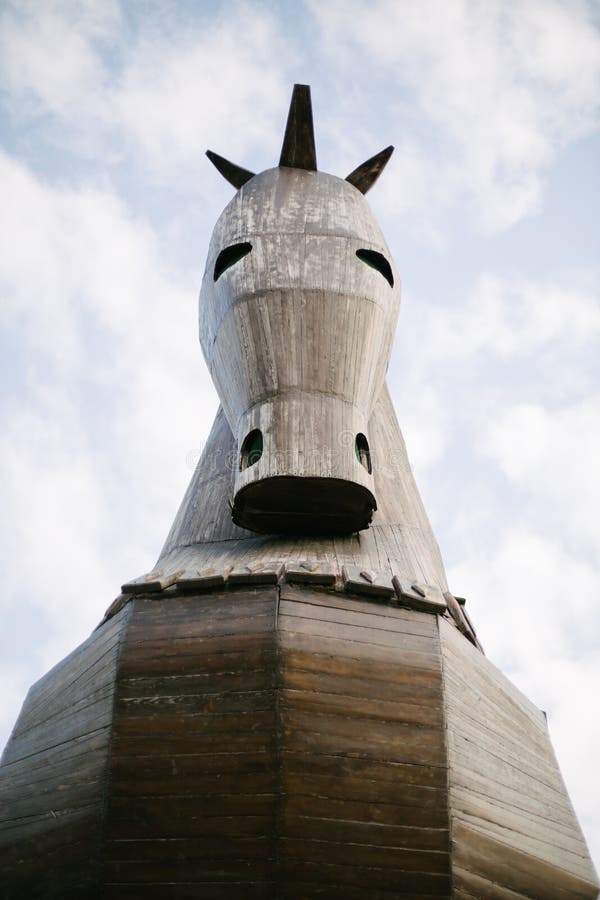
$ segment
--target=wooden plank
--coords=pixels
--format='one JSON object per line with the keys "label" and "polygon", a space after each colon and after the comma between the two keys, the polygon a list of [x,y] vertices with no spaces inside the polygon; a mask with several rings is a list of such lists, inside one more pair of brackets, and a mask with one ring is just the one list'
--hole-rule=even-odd
{"label": "wooden plank", "polygon": [[359,696],[313,690],[290,689],[284,687],[279,693],[278,697],[282,709],[312,711],[320,713],[345,715],[349,717],[358,717],[380,721],[427,726],[441,729],[443,725],[442,707],[375,699],[371,697],[364,698]]}
{"label": "wooden plank", "polygon": [[[349,884],[333,884],[328,882],[325,888],[321,882],[311,883],[304,881],[299,884],[291,883],[286,886],[286,900],[310,900],[310,898],[327,898],[327,900],[364,900],[365,894],[365,888],[361,886],[355,887]],[[396,891],[378,890],[370,887],[368,893],[369,900],[392,900],[400,895]],[[412,891],[409,895],[413,900],[439,900],[439,893],[433,894]]]}
{"label": "wooden plank", "polygon": [[359,611],[342,609],[338,606],[330,607],[320,604],[301,603],[282,599],[279,608],[279,616],[296,616],[316,621],[332,622],[344,625],[353,625],[363,628],[381,629],[387,632],[406,634],[414,634],[429,637],[437,637],[435,629],[425,627],[420,623],[392,617],[385,617],[381,615],[372,615],[369,608]]}
{"label": "wooden plank", "polygon": [[95,814],[97,808],[91,807],[91,814],[79,813],[61,816],[59,820],[53,820],[50,828],[29,829],[29,834],[24,836],[22,830],[17,840],[3,840],[0,858],[0,872],[15,872],[22,868],[24,859],[34,864],[39,862],[41,869],[46,861],[50,863],[56,857],[63,858],[71,852],[78,853],[81,846],[87,846],[98,838],[98,820]]}
{"label": "wooden plank", "polygon": [[6,821],[38,814],[42,811],[70,808],[78,805],[82,796],[91,797],[101,797],[104,786],[104,765],[98,765],[98,759],[81,770],[77,769],[59,780],[54,777],[49,777],[42,773],[28,784],[8,784],[6,791],[2,791],[4,811],[0,820],[0,829],[6,828]]}
{"label": "wooden plank", "polygon": [[449,857],[447,851],[438,851],[370,845],[350,844],[343,842],[328,842],[284,837],[281,841],[281,855],[290,859],[302,860],[315,863],[322,862],[351,867],[377,867],[383,869],[394,869],[406,872],[449,873]]}
{"label": "wooden plank", "polygon": [[422,810],[431,810],[443,817],[441,822],[444,827],[448,825],[447,802],[446,790],[401,781],[403,774],[401,766],[397,767],[396,776],[397,780],[393,782],[369,780],[358,774],[352,776],[344,774],[333,777],[330,773],[322,774],[294,771],[288,771],[284,760],[281,784],[283,792],[287,795],[302,795],[308,797],[316,796],[341,801],[358,801],[377,804],[393,804],[398,807],[407,806],[415,806]]}
{"label": "wooden plank", "polygon": [[267,720],[258,724],[254,721],[250,727],[228,731],[189,734],[186,730],[176,735],[168,731],[163,735],[152,735],[152,749],[149,748],[148,737],[143,734],[131,736],[114,735],[112,744],[113,752],[120,756],[131,756],[140,757],[150,752],[153,756],[201,755],[227,752],[251,752],[263,750],[270,750],[274,747],[275,739],[273,722]]}
{"label": "wooden plank", "polygon": [[278,597],[276,590],[265,588],[251,590],[245,589],[233,589],[223,592],[196,595],[190,594],[182,596],[177,595],[161,601],[138,598],[135,602],[135,610],[131,627],[148,626],[155,624],[163,624],[213,620],[248,614],[254,610],[262,614],[274,613]]}
{"label": "wooden plank", "polygon": [[108,860],[104,867],[104,877],[108,882],[132,883],[140,886],[140,894],[144,894],[145,883],[161,882],[166,885],[173,885],[194,883],[201,884],[203,880],[222,884],[224,891],[228,883],[242,879],[275,876],[275,864],[273,859],[255,856],[248,858],[225,858],[193,860],[178,858],[166,860],[154,860],[149,864],[147,860]]}
{"label": "wooden plank", "polygon": [[212,662],[205,657],[214,657],[212,665],[223,665],[225,655],[231,653],[242,653],[246,649],[254,651],[260,650],[269,651],[274,647],[273,631],[259,629],[249,629],[250,633],[219,635],[208,637],[197,637],[188,639],[147,641],[124,645],[120,662],[120,671],[122,675],[129,675],[157,673],[174,674],[189,672],[192,666],[200,671]]}
{"label": "wooden plank", "polygon": [[359,598],[353,598],[341,593],[328,592],[320,594],[315,591],[309,591],[290,587],[284,583],[281,587],[281,601],[302,603],[310,607],[315,606],[321,606],[327,609],[337,609],[350,612],[361,613],[366,613],[371,616],[378,616],[385,619],[392,619],[397,623],[404,623],[407,633],[436,634],[437,630],[434,621],[428,616],[424,616],[417,612],[383,603],[376,599]]}
{"label": "wooden plank", "polygon": [[545,731],[547,727],[543,713],[530,701],[485,657],[479,652],[451,625],[443,619],[439,619],[441,646],[447,669],[455,675],[464,677],[465,670],[469,670],[469,678],[474,685],[480,683],[485,694],[492,684],[525,715],[529,718],[532,724]]}
{"label": "wooden plank", "polygon": [[49,730],[60,730],[67,727],[69,723],[76,717],[85,718],[87,713],[93,715],[93,711],[112,703],[114,684],[103,682],[105,683],[96,683],[96,687],[84,696],[73,695],[72,701],[66,705],[49,703],[37,717],[29,717],[24,721],[20,719],[17,726],[10,739],[24,741],[33,738],[36,733]]}
{"label": "wooden plank", "polygon": [[99,801],[89,801],[85,798],[80,798],[78,804],[70,807],[54,811],[44,810],[36,815],[29,815],[21,818],[9,820],[0,831],[0,846],[4,847],[13,845],[18,846],[23,842],[38,836],[43,840],[46,834],[54,830],[59,836],[67,829],[79,828],[79,837],[83,836],[88,829],[95,829],[100,817],[101,808]]}
{"label": "wooden plank", "polygon": [[494,680],[485,678],[484,673],[475,672],[472,678],[468,678],[469,667],[460,670],[446,665],[448,690],[448,701],[459,709],[464,707],[464,698],[475,698],[477,702],[472,704],[469,713],[472,717],[484,716],[489,713],[509,724],[518,733],[529,735],[530,742],[534,742],[543,747],[547,741],[547,729],[545,721],[533,719],[495,684]]}
{"label": "wooden plank", "polygon": [[451,789],[452,805],[455,814],[479,819],[491,825],[507,829],[514,833],[536,838],[552,847],[557,847],[584,856],[588,852],[582,835],[573,829],[573,814],[567,816],[563,814],[562,821],[555,819],[552,815],[527,812],[520,807],[516,809],[511,801],[505,798],[504,792],[500,792],[495,798],[485,797],[470,789],[453,785]]}
{"label": "wooden plank", "polygon": [[111,796],[116,798],[131,797],[198,797],[200,807],[206,799],[210,801],[210,795],[228,794],[273,793],[275,789],[275,770],[259,773],[255,771],[248,773],[215,773],[207,775],[202,772],[202,767],[198,765],[198,771],[192,774],[183,775],[178,770],[175,761],[171,775],[161,777],[153,772],[141,777],[135,773],[135,764],[130,765],[126,777],[117,777],[113,774],[111,781]]}
{"label": "wooden plank", "polygon": [[307,619],[286,615],[279,617],[278,626],[279,630],[297,634],[305,634],[317,637],[330,638],[355,643],[374,645],[379,648],[390,647],[399,650],[405,650],[435,653],[437,646],[437,641],[432,637],[421,635],[408,635],[383,629],[367,628],[333,622],[327,622],[315,619]]}
{"label": "wooden plank", "polygon": [[132,720],[143,720],[143,722],[156,722],[159,718],[169,723],[169,727],[178,728],[178,723],[183,722],[193,728],[200,718],[206,719],[207,724],[216,720],[217,716],[238,713],[244,714],[271,708],[276,700],[273,689],[264,689],[264,684],[254,690],[218,691],[219,685],[212,685],[216,689],[212,692],[178,695],[134,697],[135,698],[120,697],[117,701],[117,713],[119,717],[119,728],[127,721],[129,727],[136,727]]}
{"label": "wooden plank", "polygon": [[484,777],[474,770],[464,757],[454,763],[452,770],[452,781],[453,789],[465,789],[491,801],[497,800],[500,795],[512,809],[547,818],[559,824],[571,820],[573,813],[572,807],[563,794],[552,794],[543,788],[537,791],[531,789],[530,783],[523,780],[509,784],[505,777],[502,782],[498,782],[488,776]]}
{"label": "wooden plank", "polygon": [[107,742],[109,733],[106,727],[92,729],[86,733],[80,734],[79,737],[67,743],[61,743],[22,755],[16,754],[14,759],[3,762],[0,772],[0,777],[12,778],[14,774],[25,770],[30,766],[43,766],[52,765],[67,759],[75,760],[83,753],[89,752],[104,748]]}
{"label": "wooden plank", "polygon": [[459,867],[516,892],[522,892],[527,896],[545,896],[563,900],[596,900],[598,887],[591,865],[581,866],[579,875],[567,872],[559,865],[554,865],[533,856],[524,850],[486,834],[466,823],[458,822],[453,825],[454,858]]}
{"label": "wooden plank", "polygon": [[412,898],[417,897],[426,892],[435,896],[448,897],[450,893],[450,877],[446,874],[407,871],[397,868],[393,869],[344,865],[334,865],[323,862],[316,863],[312,861],[285,859],[282,864],[284,878],[301,884],[304,880],[313,881],[319,880],[323,885],[336,884],[348,884],[362,887],[365,892],[372,888],[393,891],[393,896],[398,897],[407,896]]}
{"label": "wooden plank", "polygon": [[162,679],[178,676],[218,674],[223,672],[252,671],[271,667],[276,652],[274,634],[270,632],[265,634],[229,637],[209,640],[197,639],[186,645],[186,653],[182,653],[181,640],[175,648],[165,642],[161,643],[162,653],[158,656],[154,655],[151,647],[135,645],[132,649],[125,644],[119,665],[121,680],[128,684],[130,678],[147,677],[155,676]]}
{"label": "wooden plank", "polygon": [[336,778],[356,779],[368,786],[370,782],[381,783],[382,790],[393,791],[397,786],[412,785],[446,791],[447,773],[445,767],[407,764],[390,758],[379,760],[366,757],[352,756],[345,753],[337,755],[321,753],[315,754],[308,754],[290,751],[284,743],[282,753],[282,765],[285,772],[289,774],[323,775],[335,783]]}
{"label": "wooden plank", "polygon": [[9,742],[5,754],[5,761],[9,762],[39,753],[41,748],[69,745],[71,741],[84,737],[90,725],[94,723],[94,731],[109,727],[112,717],[112,704],[109,697],[99,702],[94,703],[83,710],[55,721],[53,720],[38,729],[32,729],[14,743]]}
{"label": "wooden plank", "polygon": [[10,798],[14,795],[26,797],[28,792],[35,793],[50,789],[50,785],[61,785],[76,782],[78,778],[85,779],[97,771],[105,759],[104,750],[89,750],[84,747],[79,754],[74,754],[60,760],[53,764],[49,763],[39,766],[22,765],[18,768],[13,764],[10,775],[0,770],[0,795],[5,799],[3,803],[6,807],[11,802]]}
{"label": "wooden plank", "polygon": [[382,822],[365,822],[328,818],[318,818],[314,816],[298,816],[287,813],[281,821],[281,835],[286,838],[301,840],[321,841],[327,843],[340,843],[349,848],[366,847],[386,847],[388,851],[406,848],[420,848],[430,851],[448,852],[449,834],[448,829],[411,826],[393,825]]}
{"label": "wooden plank", "polygon": [[[223,900],[224,885],[220,882],[208,881],[197,881],[187,884],[178,884],[174,888],[170,882],[145,883],[143,892],[144,900],[165,900],[166,891],[168,896],[174,900],[198,900],[199,896],[204,900]],[[276,886],[273,881],[258,878],[251,881],[238,879],[230,881],[227,885],[227,900],[277,900]],[[106,882],[103,888],[103,900],[140,900],[140,887],[136,884],[128,884],[120,882]]]}
{"label": "wooden plank", "polygon": [[507,740],[502,740],[498,734],[487,734],[483,726],[476,727],[454,715],[449,721],[448,745],[453,750],[461,748],[460,752],[467,753],[481,751],[481,759],[495,757],[509,764],[522,773],[523,778],[532,779],[559,793],[564,791],[562,780],[555,766],[551,765],[549,760],[540,754],[536,766],[536,756],[534,752],[528,751],[523,747],[513,745]]}
{"label": "wooden plank", "polygon": [[62,710],[70,708],[74,703],[82,703],[88,698],[92,698],[101,685],[109,683],[114,670],[116,656],[115,651],[117,647],[113,647],[83,674],[72,682],[48,693],[44,698],[37,701],[35,705],[25,704],[13,731],[13,736],[23,732],[31,726],[51,717]]}
{"label": "wooden plank", "polygon": [[446,679],[447,689],[446,693],[448,709],[453,713],[476,726],[488,723],[488,727],[519,745],[534,748],[546,757],[550,756],[548,737],[546,732],[531,726],[530,720],[524,716],[511,704],[504,703],[502,695],[498,696],[498,692],[493,687],[486,692],[480,692],[473,683],[453,678],[449,673]]}
{"label": "wooden plank", "polygon": [[506,786],[509,791],[521,793],[524,797],[543,801],[547,798],[550,802],[562,805],[563,809],[567,809],[565,792],[557,785],[552,786],[530,774],[525,774],[518,763],[508,763],[503,759],[465,741],[456,742],[452,735],[448,735],[448,744],[451,755],[452,770],[460,771],[460,781],[469,780],[471,773],[489,782],[491,792],[494,797]]}
{"label": "wooden plank", "polygon": [[421,765],[434,765],[445,766],[446,760],[442,731],[436,729],[384,723],[358,717],[348,720],[341,716],[306,713],[282,709],[281,720],[284,731],[286,747],[291,750],[310,752],[353,754],[381,759],[388,759]]}
{"label": "wooden plank", "polygon": [[271,835],[273,828],[272,803],[264,802],[260,812],[253,814],[248,810],[261,808],[248,803],[246,813],[240,807],[228,814],[204,816],[195,800],[195,807],[186,815],[181,815],[171,819],[163,808],[163,798],[159,798],[153,809],[140,809],[140,804],[133,805],[128,799],[122,816],[109,815],[106,825],[106,837],[112,839],[126,839],[130,837],[138,838],[142,834],[149,839],[179,837],[195,837],[208,836],[212,838],[246,835]]}
{"label": "wooden plank", "polygon": [[573,843],[561,846],[560,841],[551,842],[545,839],[540,839],[533,828],[527,834],[524,828],[517,829],[497,824],[494,820],[482,819],[480,815],[471,815],[461,811],[453,812],[453,827],[459,823],[477,830],[479,834],[484,834],[504,845],[510,845],[528,854],[539,862],[546,862],[554,865],[576,876],[581,874],[585,870],[590,868],[586,845],[582,842],[575,845],[577,850],[573,849]]}
{"label": "wooden plank", "polygon": [[31,717],[35,718],[47,705],[57,698],[65,698],[80,690],[85,695],[90,679],[101,678],[113,664],[120,637],[120,630],[126,620],[122,614],[113,620],[109,629],[106,625],[101,631],[97,632],[29,689],[18,723],[23,716],[24,721]]}
{"label": "wooden plank", "polygon": [[275,622],[274,610],[263,614],[251,612],[247,617],[228,616],[221,619],[211,618],[201,619],[191,618],[180,623],[164,623],[158,624],[148,623],[132,624],[128,631],[128,643],[131,647],[134,642],[149,643],[158,643],[162,639],[173,643],[179,639],[190,640],[197,636],[205,638],[212,636],[247,634],[266,632],[273,630]]}
{"label": "wooden plank", "polygon": [[[310,657],[315,670],[309,671],[303,668],[284,665],[281,674],[282,686],[289,689],[312,691],[376,701],[383,701],[403,705],[417,705],[421,708],[433,710],[441,708],[441,687],[439,677],[417,679],[417,685],[412,684],[409,675],[413,670],[404,671],[402,681],[398,678],[399,672],[395,669],[396,680],[369,678],[369,674],[377,675],[382,673],[369,671],[368,664],[356,666],[344,664],[336,665],[337,661],[324,658],[322,664],[318,658]],[[327,668],[338,670],[335,675],[325,672]],[[365,677],[360,677],[362,671],[366,671]],[[419,676],[424,673],[417,670]]]}
{"label": "wooden plank", "polygon": [[358,660],[366,663],[371,661],[388,663],[399,668],[419,668],[431,671],[440,670],[440,660],[435,648],[428,651],[406,647],[393,647],[317,635],[305,634],[296,630],[292,631],[282,629],[278,634],[279,643],[282,650],[335,658]]}
{"label": "wooden plank", "polygon": [[282,797],[283,817],[304,817],[307,835],[311,832],[311,822],[312,818],[390,826],[399,826],[409,829],[446,829],[448,822],[446,810],[432,807],[404,806],[392,802],[384,803],[353,801],[346,799],[339,800],[329,797],[318,797],[314,795],[292,793]]}
{"label": "wooden plank", "polygon": [[452,870],[454,895],[461,900],[477,900],[483,896],[488,900],[529,900],[530,896],[510,890],[504,886],[494,883],[459,866],[453,866]]}
{"label": "wooden plank", "polygon": [[168,861],[172,860],[237,859],[248,859],[274,857],[274,839],[272,835],[238,835],[213,837],[206,835],[200,838],[149,838],[139,839],[133,838],[107,841],[106,856],[109,861],[136,861],[150,863],[157,860]]}
{"label": "wooden plank", "polygon": [[[230,664],[223,663],[221,667],[224,671],[206,671],[160,677],[153,675],[147,676],[143,675],[121,679],[119,683],[119,697],[122,704],[150,698],[177,698],[228,692],[249,691],[274,688],[276,679],[273,660],[272,666],[267,667],[237,670]],[[239,664],[247,665],[248,659],[241,658]],[[258,660],[259,665],[264,665],[263,660]]]}
{"label": "wooden plank", "polygon": [[177,747],[177,741],[181,741],[181,752],[185,752],[183,747],[195,747],[197,752],[202,752],[200,748],[210,746],[219,747],[221,742],[232,740],[237,731],[240,737],[273,728],[275,724],[275,712],[273,699],[268,696],[264,698],[260,700],[253,711],[244,712],[244,707],[236,708],[236,703],[230,702],[230,712],[207,714],[202,713],[197,716],[120,716],[114,730],[113,744],[116,751],[124,743],[131,744],[144,738],[155,741],[157,749],[164,742],[168,741],[171,747]]}
{"label": "wooden plank", "polygon": [[160,755],[154,752],[154,746],[147,744],[145,754],[120,756],[115,754],[111,754],[111,777],[124,780],[136,773],[142,779],[165,779],[169,777],[209,777],[213,775],[224,775],[233,774],[242,775],[255,773],[259,775],[274,770],[276,757],[273,752],[263,747],[259,749],[237,752],[227,747],[209,754],[176,754]]}
{"label": "wooden plank", "polygon": [[[431,670],[405,666],[404,664],[390,665],[388,656],[383,660],[330,654],[305,652],[291,648],[287,642],[281,647],[280,656],[284,678],[292,678],[299,673],[309,673],[315,678],[324,679],[323,683],[333,683],[334,679],[341,678],[345,680],[358,679],[360,683],[375,682],[374,689],[383,690],[389,685],[391,690],[406,691],[411,695],[414,689],[414,697],[442,699],[442,685],[438,658],[433,655],[434,663]],[[334,677],[327,681],[329,675]]]}

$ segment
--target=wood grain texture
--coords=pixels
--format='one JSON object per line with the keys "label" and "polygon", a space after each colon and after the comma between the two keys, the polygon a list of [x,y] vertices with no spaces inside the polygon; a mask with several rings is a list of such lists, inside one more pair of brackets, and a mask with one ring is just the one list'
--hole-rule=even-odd
{"label": "wood grain texture", "polygon": [[269,560],[296,564],[308,559],[318,561],[341,577],[342,565],[364,567],[437,586],[443,592],[448,588],[440,553],[411,472],[404,443],[386,386],[383,387],[368,426],[373,435],[372,448],[374,489],[379,506],[370,529],[346,537],[292,538],[268,536],[258,537],[232,523],[229,504],[234,492],[234,471],[236,464],[236,444],[222,409],[218,412],[213,428],[156,566],[164,571],[193,570],[211,566],[217,569]]}
{"label": "wood grain texture", "polygon": [[[200,341],[235,442],[238,462],[245,437],[258,428],[264,441],[262,455],[250,466],[234,466],[234,521],[255,531],[305,532],[302,505],[308,491],[314,510],[313,529],[328,510],[338,510],[332,533],[347,533],[366,527],[377,504],[372,495],[373,476],[355,454],[355,437],[367,434],[370,418],[384,382],[399,308],[399,282],[387,263],[389,279],[361,259],[356,251],[365,251],[386,260],[392,259],[365,199],[350,183],[323,173],[281,167],[261,173],[245,184],[222,214],[213,234],[200,295]],[[222,253],[242,240],[251,250],[219,275],[214,264]],[[303,479],[302,489],[283,498],[280,478]],[[326,479],[332,497],[319,508],[323,487],[313,479]],[[361,497],[363,510],[354,509]]]}
{"label": "wood grain texture", "polygon": [[0,769],[0,878],[3,898],[18,900],[24,898],[79,897],[94,889],[99,877],[98,851],[104,807],[103,802],[120,640],[126,627],[129,610],[123,610],[31,688],[2,758]]}
{"label": "wood grain texture", "polygon": [[[81,897],[100,887],[102,897],[269,897],[402,897],[595,898],[595,876],[549,744],[544,718],[454,627],[440,617],[318,587],[283,583],[278,586],[238,586],[208,594],[136,597],[81,648],[31,690],[0,770],[12,807],[4,822],[2,863],[11,897]],[[45,738],[56,726],[70,737],[55,744]],[[109,701],[112,715],[101,718]]]}
{"label": "wood grain texture", "polygon": [[[152,891],[169,883],[179,898],[193,885],[203,896],[236,897],[243,886],[248,896],[292,897],[302,884],[310,897],[318,884],[333,897],[366,885],[382,896],[448,896],[449,872],[445,761],[438,635],[431,617],[307,587],[288,586],[279,600],[279,588],[242,589],[161,601],[135,599],[121,661],[112,746],[104,876],[109,896],[128,896],[136,884]],[[422,665],[413,668],[413,652]]]}
{"label": "wood grain texture", "polygon": [[171,896],[272,897],[276,776],[276,621],[278,589],[241,589],[204,596],[193,594],[164,603],[141,599],[134,601],[117,689],[105,835],[106,851],[103,876],[108,896],[135,896],[135,890],[158,896],[161,888]]}
{"label": "wood grain texture", "polygon": [[[449,896],[448,820],[439,646],[435,624],[428,616],[306,589],[282,586],[278,622],[281,651],[281,689],[278,695],[282,729],[281,775],[283,802],[280,821],[282,870],[284,879],[306,887],[306,896],[311,896],[311,883],[318,883],[333,896],[344,896],[344,890],[376,890],[393,897]],[[414,652],[429,663],[415,670],[410,655]],[[416,671],[414,689],[411,675]]]}
{"label": "wood grain texture", "polygon": [[558,898],[596,898],[599,888],[589,854],[563,783],[549,739],[545,718],[491,663],[443,619],[439,619],[444,669],[445,714],[448,734],[449,798],[451,818],[454,882],[459,896]]}

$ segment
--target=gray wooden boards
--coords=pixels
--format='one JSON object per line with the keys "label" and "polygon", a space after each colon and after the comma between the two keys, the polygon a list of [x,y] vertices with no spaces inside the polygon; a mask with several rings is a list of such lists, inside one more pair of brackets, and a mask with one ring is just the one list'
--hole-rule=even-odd
{"label": "gray wooden boards", "polygon": [[129,610],[123,610],[30,689],[1,761],[0,771],[0,892],[3,900],[79,897],[90,897],[99,877],[99,849],[119,647]]}
{"label": "gray wooden boards", "polygon": [[[364,197],[345,180],[291,165],[261,172],[243,186],[219,218],[212,237],[200,295],[200,338],[205,358],[235,440],[233,475],[233,519],[239,526],[262,533],[351,533],[367,527],[378,502],[374,496],[368,423],[384,383],[399,306],[399,283],[387,246]],[[232,264],[222,267],[223,254],[231,253]],[[240,256],[235,248],[246,248]]]}
{"label": "gray wooden boards", "polygon": [[219,410],[212,430],[159,559],[157,569],[168,568],[170,572],[185,568],[219,568],[276,558],[293,563],[308,559],[319,560],[333,566],[339,576],[343,565],[359,566],[381,572],[385,570],[404,579],[435,585],[444,592],[448,589],[441,556],[416,486],[389,393],[384,386],[369,423],[369,430],[373,437],[373,475],[379,506],[370,529],[355,535],[332,538],[284,538],[280,536],[258,537],[232,524],[229,503],[233,490],[233,469],[236,457],[235,443],[224,413]]}
{"label": "gray wooden boards", "polygon": [[[391,605],[374,596],[342,593],[323,586],[282,582],[269,585],[248,583],[207,593],[134,595],[124,609],[31,690],[0,769],[3,798],[3,897],[191,898],[379,898],[489,897],[594,898],[597,892],[595,876],[552,753],[543,717],[443,616]],[[295,574],[327,575],[308,565]]]}
{"label": "gray wooden boards", "polygon": [[598,897],[597,878],[587,848],[563,782],[549,738],[545,717],[487,660],[444,621],[439,619],[444,676],[445,713],[448,739],[449,799],[453,856],[453,878],[457,897],[524,897],[572,900]]}

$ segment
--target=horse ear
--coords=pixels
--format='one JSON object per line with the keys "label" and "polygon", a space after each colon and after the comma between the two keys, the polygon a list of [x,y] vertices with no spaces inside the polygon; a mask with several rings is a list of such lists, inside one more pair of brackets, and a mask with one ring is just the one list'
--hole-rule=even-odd
{"label": "horse ear", "polygon": [[308,85],[295,84],[292,95],[280,158],[279,166],[298,168],[313,171],[317,171],[317,165],[310,89]]}
{"label": "horse ear", "polygon": [[206,155],[224,178],[231,184],[238,189],[242,187],[255,173],[238,166],[210,150],[206,150]]}
{"label": "horse ear", "polygon": [[394,147],[390,146],[363,163],[345,178],[363,194],[366,194],[379,177],[393,153]]}

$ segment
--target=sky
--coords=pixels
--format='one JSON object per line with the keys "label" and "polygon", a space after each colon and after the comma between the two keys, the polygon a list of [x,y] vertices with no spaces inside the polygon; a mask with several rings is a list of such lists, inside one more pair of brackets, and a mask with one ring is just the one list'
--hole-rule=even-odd
{"label": "sky", "polygon": [[550,733],[567,786],[595,860],[600,868],[600,715],[600,560],[597,519],[600,502],[600,225],[600,0],[410,0],[255,2],[167,0],[0,0],[0,365],[2,373],[0,456],[3,591],[0,595],[0,747],[7,740],[29,685],[89,635],[124,582],[153,568],[217,410],[217,399],[197,341],[197,300],[211,228],[234,192],[203,155],[207,147],[257,173],[277,163],[293,83],[311,84],[319,169],[342,177],[390,143],[397,149],[369,198],[402,278],[402,307],[388,379],[416,478],[441,548],[452,592],[465,598],[487,655],[548,715]]}

